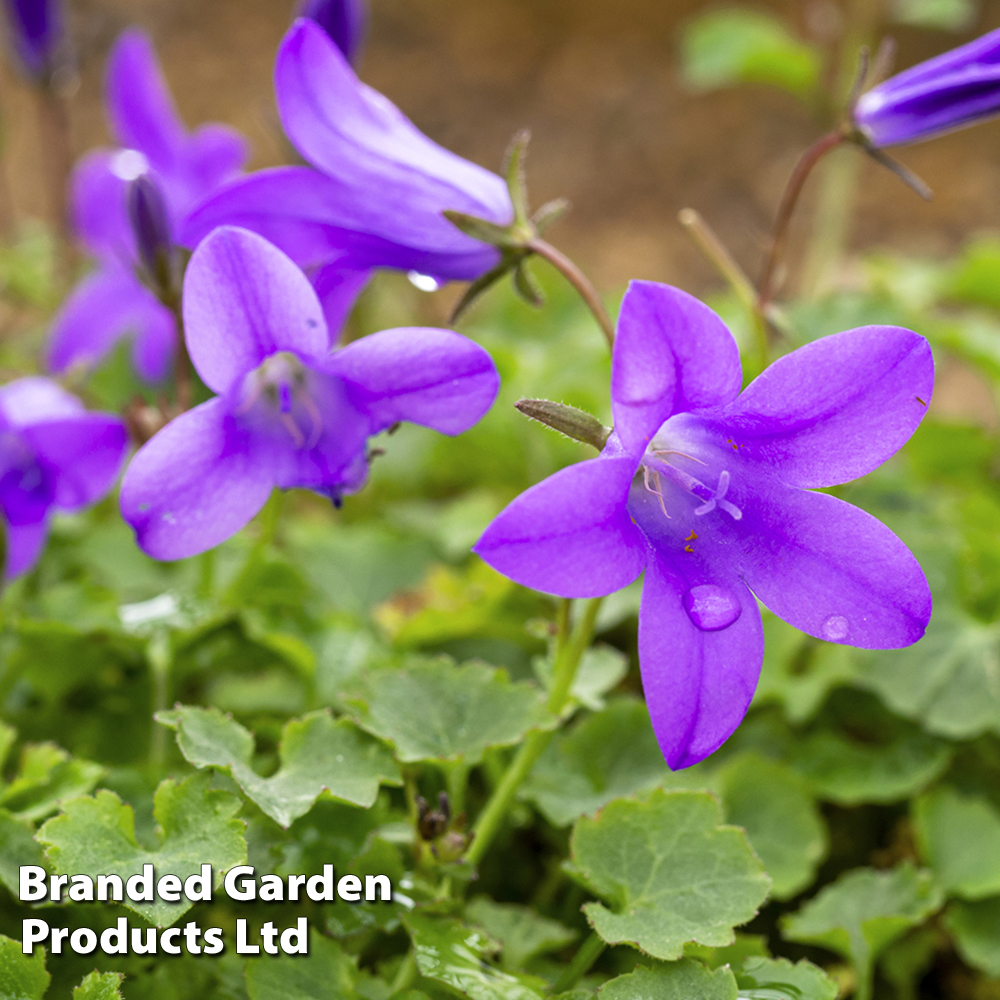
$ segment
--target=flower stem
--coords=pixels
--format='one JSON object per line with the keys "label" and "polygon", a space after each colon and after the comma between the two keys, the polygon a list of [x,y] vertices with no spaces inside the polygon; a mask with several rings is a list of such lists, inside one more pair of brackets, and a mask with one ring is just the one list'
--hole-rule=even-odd
{"label": "flower stem", "polygon": [[609,348],[613,348],[615,335],[614,325],[597,290],[578,266],[568,257],[541,237],[535,236],[528,242],[527,248],[550,263],[565,277],[578,293],[591,312],[601,329],[608,343]]}
{"label": "flower stem", "polygon": [[[146,651],[146,658],[150,668],[153,692],[153,715],[169,707],[169,675],[172,662],[172,654],[169,637],[165,631],[158,631],[149,641]],[[150,744],[150,763],[157,772],[166,764],[167,732],[164,726],[154,722],[151,733]]]}
{"label": "flower stem", "polygon": [[[473,827],[473,838],[465,860],[474,866],[479,864],[498,833],[519,788],[553,737],[553,731],[536,731],[525,739]],[[558,715],[566,706],[580,660],[590,644],[597,615],[602,598],[595,598],[587,601],[584,612],[574,630],[570,633],[569,601],[562,602],[558,616],[559,629],[552,687],[547,705],[550,711]]]}
{"label": "flower stem", "polygon": [[198,596],[203,600],[210,601],[214,590],[215,564],[215,549],[208,549],[199,556],[199,571]]}
{"label": "flower stem", "polygon": [[590,969],[607,947],[605,943],[596,932],[592,932],[579,949],[571,962],[563,971],[553,988],[553,993],[557,994],[565,992],[573,988]]}
{"label": "flower stem", "polygon": [[70,139],[70,123],[66,98],[49,86],[37,87],[38,121],[43,157],[45,164],[50,206],[61,244],[60,262],[61,278],[68,279],[75,260],[74,243],[69,220],[67,188],[73,160]]}
{"label": "flower stem", "polygon": [[758,310],[763,315],[774,294],[778,269],[787,241],[789,225],[803,188],[812,171],[825,155],[845,141],[846,137],[844,130],[839,128],[824,135],[803,153],[792,172],[781,199],[772,232],[769,251],[759,283]]}
{"label": "flower stem", "polygon": [[416,979],[418,975],[414,949],[411,947],[404,958],[390,987],[390,995],[394,995],[408,988]]}
{"label": "flower stem", "polygon": [[451,812],[454,817],[465,811],[465,804],[466,790],[469,771],[469,766],[463,762],[451,762],[445,766],[445,775]]}

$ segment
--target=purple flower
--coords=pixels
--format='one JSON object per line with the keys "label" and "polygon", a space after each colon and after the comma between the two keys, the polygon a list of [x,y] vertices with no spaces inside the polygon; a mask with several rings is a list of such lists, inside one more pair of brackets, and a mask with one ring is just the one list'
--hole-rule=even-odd
{"label": "purple flower", "polygon": [[404,419],[453,435],[466,430],[490,408],[498,388],[498,375],[487,352],[463,336],[448,330],[413,328],[390,330],[364,337],[331,354],[329,333],[316,292],[294,262],[258,235],[238,228],[222,228],[209,235],[194,252],[184,282],[184,323],[189,355],[200,377],[218,396],[177,418],[140,449],[127,470],[121,492],[122,513],[135,530],[140,546],[153,557],[173,561],[210,549],[238,531],[261,509],[274,488],[305,487],[335,500],[360,488],[367,476],[367,438]]}
{"label": "purple flower", "polygon": [[64,13],[61,0],[4,0],[13,48],[29,76],[39,82],[45,82],[56,68],[57,55],[64,39]]}
{"label": "purple flower", "polygon": [[854,120],[859,129],[875,147],[883,147],[923,140],[1000,114],[1000,28],[967,44],[905,70],[873,88],[861,96],[854,111]]}
{"label": "purple flower", "polygon": [[335,43],[348,61],[354,64],[364,36],[367,18],[367,6],[365,0],[304,0],[299,11],[299,16],[312,19],[321,26]]}
{"label": "purple flower", "polygon": [[508,226],[513,218],[513,206],[504,181],[498,176],[438,146],[421,133],[385,97],[360,82],[339,49],[315,22],[302,18],[293,25],[280,47],[276,67],[276,91],[280,114],[287,135],[301,155],[315,168],[287,167],[264,170],[226,186],[193,214],[181,237],[190,246],[219,224],[244,226],[268,238],[306,269],[344,255],[357,267],[387,267],[412,270],[444,280],[471,280],[491,269],[500,260],[497,250],[462,233],[441,215],[450,209]]}
{"label": "purple flower", "polygon": [[75,229],[84,246],[96,257],[99,266],[75,290],[56,317],[48,348],[47,364],[55,372],[98,361],[122,336],[134,336],[134,363],[141,376],[152,382],[166,377],[175,347],[176,335],[173,315],[137,277],[144,249],[135,232],[129,210],[129,189],[139,177],[161,203],[160,233],[174,230],[194,205],[239,170],[247,154],[243,138],[222,125],[206,125],[189,134],[178,117],[148,37],[132,29],[121,36],[110,54],[107,77],[107,108],[119,149],[91,151],[77,165],[71,185]]}
{"label": "purple flower", "polygon": [[0,510],[3,514],[6,545],[5,580],[26,572],[37,560],[45,538],[48,519],[52,511],[73,512],[102,498],[113,486],[125,457],[127,434],[121,419],[111,414],[86,412],[81,402],[48,378],[24,377],[0,388]]}
{"label": "purple flower", "polygon": [[874,517],[829,495],[809,491],[849,481],[872,470],[899,449],[921,421],[933,387],[933,362],[928,344],[920,335],[895,327],[865,327],[818,340],[775,362],[742,393],[738,349],[729,331],[710,309],[676,288],[635,281],[623,301],[613,356],[611,392],[615,429],[599,457],[562,470],[515,499],[490,525],[474,550],[491,565],[523,585],[569,598],[607,595],[646,573],[639,622],[639,654],[646,699],[660,745],[671,768],[690,766],[715,751],[737,727],[750,705],[763,658],[763,633],[756,599],[801,630],[826,641],[868,648],[905,647],[921,638],[931,613],[931,596],[921,568],[903,543]]}

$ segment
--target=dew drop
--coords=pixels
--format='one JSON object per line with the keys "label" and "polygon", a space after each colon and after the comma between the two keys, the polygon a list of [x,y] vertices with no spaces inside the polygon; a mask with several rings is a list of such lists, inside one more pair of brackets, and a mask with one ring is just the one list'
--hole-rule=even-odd
{"label": "dew drop", "polygon": [[730,627],[740,616],[742,609],[738,597],[729,589],[720,585],[705,584],[693,587],[685,595],[683,601],[686,612],[695,626],[704,631],[715,631]]}
{"label": "dew drop", "polygon": [[849,630],[849,622],[845,617],[838,615],[832,615],[823,622],[821,629],[822,637],[828,641],[835,642],[839,642],[843,640],[847,637]]}

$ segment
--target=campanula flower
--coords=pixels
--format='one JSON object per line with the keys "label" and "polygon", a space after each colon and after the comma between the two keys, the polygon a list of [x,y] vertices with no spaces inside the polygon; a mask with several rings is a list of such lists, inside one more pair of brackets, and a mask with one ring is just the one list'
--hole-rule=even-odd
{"label": "campanula flower", "polygon": [[676,288],[635,281],[624,298],[613,354],[611,392],[615,428],[600,456],[560,471],[515,499],[489,526],[474,550],[490,565],[523,585],[565,597],[605,596],[645,574],[639,625],[639,658],[648,708],[663,752],[672,769],[693,764],[715,751],[733,732],[748,709],[762,664],[763,636],[757,599],[786,621],[818,639],[868,648],[896,648],[918,641],[931,613],[931,596],[920,566],[902,542],[873,516],[828,494],[810,491],[846,482],[873,470],[903,445],[921,421],[933,386],[933,360],[927,341],[915,333],[896,327],[865,327],[821,339],[779,359],[741,393],[740,355],[730,332],[710,309]]}
{"label": "campanula flower", "polygon": [[279,48],[274,79],[280,116],[288,138],[311,167],[285,167],[261,171],[227,185],[194,213],[181,235],[190,246],[218,224],[233,224],[256,231],[277,245],[303,267],[310,268],[343,256],[359,268],[386,267],[417,271],[441,280],[474,280],[500,261],[499,251],[463,233],[441,215],[448,209],[506,226],[515,214],[505,182],[498,176],[446,150],[426,138],[389,100],[359,81],[340,50],[314,21],[301,18],[292,26]]}
{"label": "campanula flower", "polygon": [[367,17],[367,7],[366,0],[304,0],[298,13],[302,17],[309,18],[317,22],[336,44],[347,60],[353,64],[356,60],[365,32]]}
{"label": "campanula flower", "polygon": [[166,376],[176,344],[175,318],[140,277],[150,232],[135,232],[129,209],[129,187],[141,177],[166,217],[160,219],[158,239],[164,239],[202,198],[238,172],[246,156],[245,140],[225,126],[209,124],[189,134],[177,114],[148,37],[135,29],[123,33],[110,54],[107,75],[107,110],[119,148],[93,151],[80,160],[72,180],[73,224],[82,243],[98,262],[97,269],[80,283],[56,317],[48,348],[47,364],[55,372],[98,361],[122,336],[134,336],[133,358],[137,372],[151,382]]}
{"label": "campanula flower", "polygon": [[192,363],[205,384],[219,395],[175,419],[140,449],[124,475],[121,508],[146,553],[164,560],[183,558],[214,547],[243,527],[262,507],[274,488],[306,487],[335,500],[360,488],[368,472],[367,438],[404,419],[453,435],[468,429],[490,408],[498,388],[498,375],[487,352],[463,336],[448,330],[413,328],[389,330],[366,336],[330,354],[330,337],[317,294],[303,272],[284,254],[255,233],[233,227],[216,229],[196,248],[185,275],[183,300],[185,335]]}
{"label": "campanula flower", "polygon": [[32,376],[19,379],[0,388],[0,510],[3,516],[6,544],[5,579],[11,579],[31,569],[42,549],[50,516],[54,511],[73,512],[100,499],[112,488],[123,463],[127,445],[127,432],[120,418],[110,414],[86,412],[81,402],[50,379]]}
{"label": "campanula flower", "polygon": [[46,82],[57,67],[59,53],[64,43],[65,21],[62,0],[4,0],[11,41],[17,56],[28,75],[40,84]]}
{"label": "campanula flower", "polygon": [[876,147],[885,147],[923,140],[1000,114],[1000,28],[964,45],[903,71],[868,91],[859,98],[854,111],[854,121],[861,132]]}

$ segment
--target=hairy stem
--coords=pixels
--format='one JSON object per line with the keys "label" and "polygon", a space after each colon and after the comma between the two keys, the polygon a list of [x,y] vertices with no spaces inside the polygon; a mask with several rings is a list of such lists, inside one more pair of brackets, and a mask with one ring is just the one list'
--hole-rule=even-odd
{"label": "hairy stem", "polygon": [[578,266],[563,253],[543,239],[535,236],[527,245],[530,250],[550,263],[564,276],[579,294],[599,325],[608,343],[609,347],[613,349],[615,333],[614,325],[597,290]]}
{"label": "hairy stem", "polygon": [[553,993],[557,994],[565,992],[573,988],[590,969],[606,948],[605,942],[598,936],[596,932],[592,932],[580,947],[573,959],[560,976],[553,988]]}
{"label": "hairy stem", "polygon": [[[534,731],[525,739],[473,827],[473,839],[465,859],[474,866],[479,864],[499,832],[519,788],[554,735],[551,731]],[[568,702],[573,681],[582,656],[590,645],[601,598],[587,600],[584,612],[574,630],[570,633],[569,601],[564,601],[560,607],[558,622],[559,629],[552,687],[547,706],[554,714],[559,714]]]}

